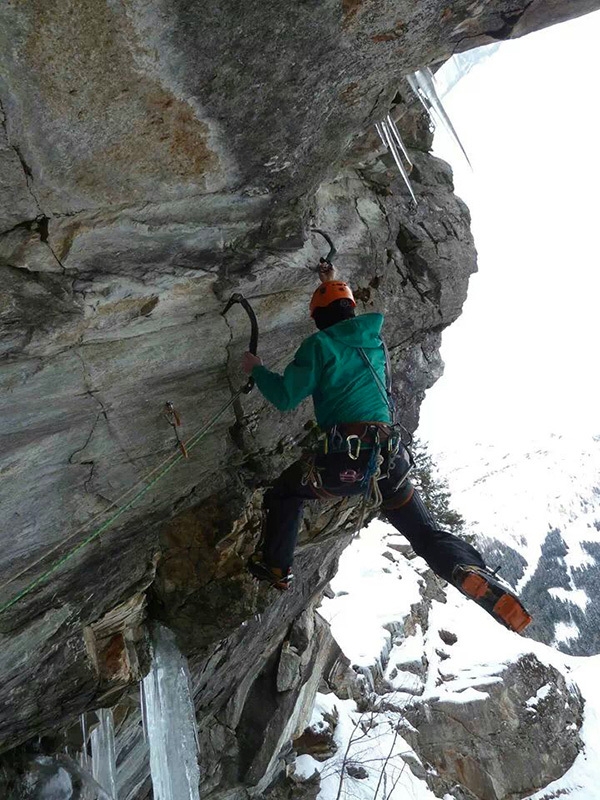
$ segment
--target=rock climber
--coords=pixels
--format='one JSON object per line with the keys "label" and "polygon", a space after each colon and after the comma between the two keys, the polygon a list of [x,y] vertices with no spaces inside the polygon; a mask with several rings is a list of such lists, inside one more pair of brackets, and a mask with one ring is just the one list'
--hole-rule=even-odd
{"label": "rock climber", "polygon": [[355,314],[356,303],[349,285],[335,279],[335,270],[327,260],[318,267],[321,281],[310,302],[310,314],[319,331],[304,340],[282,376],[264,367],[260,358],[246,351],[241,368],[252,377],[263,396],[282,412],[295,408],[307,395],[312,395],[317,423],[326,434],[322,451],[308,454],[284,471],[264,496],[266,519],[261,549],[249,560],[248,569],[257,578],[284,592],[291,586],[293,557],[305,501],[357,495],[376,495],[384,515],[437,575],[477,602],[499,622],[520,633],[532,619],[514,593],[486,564],[474,546],[438,526],[408,477],[412,460],[395,425],[389,359],[380,334],[384,319],[380,313]]}

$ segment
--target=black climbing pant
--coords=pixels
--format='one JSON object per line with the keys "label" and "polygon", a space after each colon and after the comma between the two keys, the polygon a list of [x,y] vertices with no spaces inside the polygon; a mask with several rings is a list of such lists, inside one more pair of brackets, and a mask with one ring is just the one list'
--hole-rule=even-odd
{"label": "black climbing pant", "polygon": [[[364,490],[359,478],[366,470],[372,451],[365,449],[360,452],[358,459],[353,459],[346,453],[332,453],[306,457],[296,462],[286,470],[265,494],[264,504],[266,515],[263,549],[263,559],[268,566],[281,568],[284,572],[291,567],[305,501],[363,494]],[[422,556],[434,572],[450,583],[454,567],[461,564],[485,567],[482,557],[469,543],[439,527],[408,478],[398,485],[408,468],[409,459],[402,447],[386,477],[381,479],[378,484],[383,497],[382,511],[392,525],[407,538],[417,555]],[[382,475],[387,472],[387,455],[382,466]]]}

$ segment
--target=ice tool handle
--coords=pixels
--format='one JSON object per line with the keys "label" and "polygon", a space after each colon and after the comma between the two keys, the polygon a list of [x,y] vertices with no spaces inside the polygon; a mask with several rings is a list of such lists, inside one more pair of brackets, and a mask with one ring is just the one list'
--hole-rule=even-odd
{"label": "ice tool handle", "polygon": [[[258,337],[259,333],[256,315],[249,302],[241,293],[234,293],[230,298],[227,304],[222,312],[222,316],[225,316],[231,307],[236,303],[240,303],[247,313],[250,320],[251,328],[250,340],[248,349],[253,355],[257,355]],[[254,380],[251,376],[242,390],[243,394],[248,394],[253,388],[255,384]]]}
{"label": "ice tool handle", "polygon": [[329,245],[330,249],[326,257],[320,257],[320,263],[326,263],[332,266],[332,260],[336,253],[336,249],[330,236],[324,231],[319,229],[313,228],[312,232],[320,234],[326,241]]}

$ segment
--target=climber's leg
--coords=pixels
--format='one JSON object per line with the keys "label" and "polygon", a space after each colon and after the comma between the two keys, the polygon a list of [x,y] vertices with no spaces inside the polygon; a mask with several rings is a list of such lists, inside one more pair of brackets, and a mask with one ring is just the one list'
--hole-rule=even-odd
{"label": "climber's leg", "polygon": [[413,486],[408,481],[394,497],[384,499],[382,510],[392,525],[408,539],[417,555],[423,557],[433,571],[447,581],[452,582],[453,571],[458,565],[471,564],[485,568],[485,563],[476,549],[466,541],[440,528],[435,522],[432,515]]}
{"label": "climber's leg", "polygon": [[318,499],[310,483],[306,478],[307,462],[300,460],[284,471],[271,488],[267,490],[264,499],[265,520],[264,537],[262,552],[264,562],[271,567],[278,567],[285,572],[291,567],[303,511],[305,499]]}
{"label": "climber's leg", "polygon": [[263,539],[256,554],[249,560],[249,569],[256,577],[268,580],[279,589],[282,577],[289,586],[291,578],[291,568],[305,501],[361,494],[365,490],[360,481],[371,452],[366,450],[358,460],[353,460],[343,453],[333,453],[302,459],[286,469],[264,496],[265,523]]}
{"label": "climber's leg", "polygon": [[471,544],[438,526],[417,492],[407,479],[400,486],[394,485],[393,479],[403,475],[401,462],[390,477],[380,483],[384,499],[382,510],[394,527],[408,539],[418,556],[423,557],[433,571],[480,605],[498,621],[513,630],[520,632],[531,622],[531,617],[509,586],[499,579],[495,573],[487,568],[481,555]]}

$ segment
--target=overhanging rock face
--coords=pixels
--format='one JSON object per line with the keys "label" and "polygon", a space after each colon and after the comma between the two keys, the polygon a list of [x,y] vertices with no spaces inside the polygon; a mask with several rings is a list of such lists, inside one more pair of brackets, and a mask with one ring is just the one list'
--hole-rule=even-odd
{"label": "overhanging rock face", "polygon": [[[308,404],[284,417],[254,393],[233,406],[189,454],[129,508],[128,503],[177,453],[174,433],[162,414],[165,401],[173,401],[183,420],[181,436],[187,439],[224,407],[243,380],[237,364],[247,342],[246,319],[232,312],[225,320],[219,313],[233,290],[251,299],[261,322],[260,352],[268,366],[282,366],[310,327],[305,314],[321,243],[307,237],[310,224],[330,231],[339,250],[338,266],[357,291],[361,310],[384,311],[404,423],[414,429],[423,393],[441,374],[440,334],[460,313],[476,258],[466,208],[454,195],[449,168],[427,154],[430,134],[402,85],[403,74],[447,57],[451,52],[549,24],[565,15],[561,4],[486,2],[477,3],[261,2],[70,2],[51,8],[40,0],[0,8],[0,357],[0,435],[0,601],[5,605],[43,576],[43,580],[0,614],[0,749],[7,751],[44,731],[65,731],[79,713],[123,692],[123,681],[137,676],[144,663],[144,615],[160,617],[174,628],[198,671],[216,684],[196,686],[200,718],[220,714],[228,702],[227,664],[214,665],[218,649],[234,660],[249,648],[263,665],[292,622],[325,585],[347,536],[308,546],[300,554],[301,594],[277,601],[277,625],[253,624],[251,646],[239,644],[250,632],[241,627],[260,607],[272,605],[243,572],[244,560],[258,538],[261,491],[298,452],[291,443],[311,417]],[[412,179],[419,203],[415,210],[373,133],[372,123],[387,114],[392,102],[415,163]],[[102,640],[103,667],[88,635],[141,595],[133,626]],[[68,554],[119,510],[120,516],[81,550]],[[572,2],[569,17],[591,9],[590,2]],[[312,517],[305,540],[327,522]],[[143,759],[134,774],[143,781]]]}

